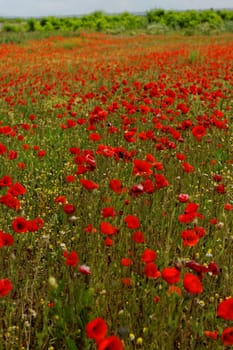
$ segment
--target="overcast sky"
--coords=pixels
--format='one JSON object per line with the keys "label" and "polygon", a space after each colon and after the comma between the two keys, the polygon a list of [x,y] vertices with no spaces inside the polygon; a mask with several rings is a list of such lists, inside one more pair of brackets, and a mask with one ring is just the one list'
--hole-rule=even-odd
{"label": "overcast sky", "polygon": [[130,11],[128,12],[146,11],[154,8],[175,9],[183,10],[186,9],[233,8],[233,0],[0,0],[0,16],[13,16],[20,17],[29,16],[36,17],[34,16],[59,15],[77,15],[89,13],[96,10],[100,10],[111,13],[116,12]]}

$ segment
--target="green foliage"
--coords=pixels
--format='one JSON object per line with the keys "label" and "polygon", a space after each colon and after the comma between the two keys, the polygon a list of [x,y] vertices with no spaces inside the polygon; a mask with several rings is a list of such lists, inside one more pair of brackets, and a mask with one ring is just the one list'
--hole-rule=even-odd
{"label": "green foliage", "polygon": [[9,32],[7,33],[13,32],[17,32],[19,31],[19,27],[15,26],[17,25],[11,24],[6,24],[8,23],[4,24],[2,30],[5,32]]}
{"label": "green foliage", "polygon": [[214,25],[222,23],[222,19],[215,11],[211,10],[203,10],[205,11],[200,11],[200,22],[203,23],[208,23],[214,26]]}
{"label": "green foliage", "polygon": [[148,23],[160,22],[162,17],[164,16],[165,12],[165,10],[161,9],[153,9],[155,10],[151,10],[146,13],[146,18],[147,16]]}
{"label": "green foliage", "polygon": [[161,20],[161,24],[162,23],[171,28],[175,30],[178,29],[179,29],[179,13],[178,13],[174,11],[167,11],[164,15]]}
{"label": "green foliage", "polygon": [[200,18],[199,12],[192,10],[190,11],[181,12],[179,16],[178,17],[178,21],[179,27],[183,29],[184,28],[192,28],[196,26],[199,22]]}
{"label": "green foliage", "polygon": [[33,18],[31,18],[27,20],[26,26],[26,30],[30,32],[35,32],[33,31],[39,30],[39,25],[37,20]]}
{"label": "green foliage", "polygon": [[166,11],[163,9],[152,9],[142,16],[133,14],[126,12],[119,14],[110,15],[100,11],[96,11],[90,14],[79,17],[67,17],[59,18],[52,16],[48,17],[44,17],[38,20],[31,18],[25,22],[20,18],[14,20],[2,18],[0,22],[3,26],[2,30],[6,32],[27,31],[31,32],[40,31],[48,32],[55,31],[76,31],[85,30],[101,32],[114,32],[118,33],[126,31],[145,30],[149,33],[164,33],[170,30],[181,30],[187,35],[192,35],[198,33],[210,33],[212,29],[216,32],[228,31],[232,32],[233,10],[209,10],[197,11],[193,10],[183,11]]}

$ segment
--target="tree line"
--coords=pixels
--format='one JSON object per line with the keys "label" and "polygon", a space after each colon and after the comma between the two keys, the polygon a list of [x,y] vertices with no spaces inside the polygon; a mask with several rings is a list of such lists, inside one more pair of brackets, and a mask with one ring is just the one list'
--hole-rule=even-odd
{"label": "tree line", "polygon": [[233,10],[222,9],[216,10],[212,9],[199,11],[195,10],[179,11],[168,11],[161,9],[153,9],[143,14],[134,14],[127,12],[116,14],[107,14],[101,11],[96,11],[90,14],[77,17],[54,17],[30,18],[24,19],[20,18],[12,19],[0,18],[1,30],[5,32],[15,32],[54,31],[77,31],[84,30],[110,32],[114,33],[135,30],[145,30],[163,32],[174,30],[183,30],[190,34],[196,30],[217,30],[233,32]]}

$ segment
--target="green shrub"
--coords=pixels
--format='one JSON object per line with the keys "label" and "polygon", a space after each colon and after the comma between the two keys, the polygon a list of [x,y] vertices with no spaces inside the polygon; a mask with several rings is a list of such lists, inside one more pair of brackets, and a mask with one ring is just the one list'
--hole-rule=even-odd
{"label": "green shrub", "polygon": [[31,18],[27,20],[25,28],[26,28],[26,31],[30,32],[34,32],[39,30],[41,29],[40,24],[41,23],[37,20],[33,18]]}
{"label": "green shrub", "polygon": [[146,18],[147,16],[148,23],[156,23],[160,22],[162,17],[164,16],[165,12],[165,10],[161,9],[153,9],[155,10],[151,10],[146,13]]}
{"label": "green shrub", "polygon": [[19,29],[16,25],[10,24],[4,24],[2,28],[2,31],[7,32],[18,32],[19,30]]}

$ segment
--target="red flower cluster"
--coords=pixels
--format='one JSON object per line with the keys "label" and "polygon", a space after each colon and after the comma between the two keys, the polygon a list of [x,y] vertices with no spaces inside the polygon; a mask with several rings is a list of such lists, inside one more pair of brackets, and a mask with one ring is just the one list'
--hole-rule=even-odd
{"label": "red flower cluster", "polygon": [[0,248],[6,246],[10,246],[14,244],[14,240],[13,236],[0,230]]}
{"label": "red flower cluster", "polygon": [[153,250],[148,248],[144,250],[141,256],[141,260],[144,264],[145,262],[144,270],[143,270],[146,277],[155,279],[161,276],[161,272],[158,270],[157,266],[154,262],[157,256],[156,252]]}
{"label": "red flower cluster", "polygon": [[0,203],[3,204],[9,208],[16,210],[19,210],[21,206],[20,202],[18,198],[20,196],[21,196],[26,193],[26,189],[23,185],[18,182],[14,183],[10,176],[5,175],[7,176],[3,176],[0,180],[0,188],[8,188],[4,195],[0,196]]}
{"label": "red flower cluster", "polygon": [[86,334],[88,338],[95,340],[97,346],[97,350],[123,350],[123,345],[119,337],[113,335],[111,336],[106,337],[106,335],[108,331],[108,327],[106,323],[102,318],[98,317],[90,321],[86,326]]}
{"label": "red flower cluster", "polygon": [[10,280],[8,279],[1,279],[0,282],[0,296],[2,297],[8,295],[12,289],[12,284]]}
{"label": "red flower cluster", "polygon": [[34,232],[39,230],[43,228],[44,224],[44,223],[43,219],[39,218],[36,218],[32,220],[28,220],[23,217],[18,217],[14,219],[12,223],[12,227],[15,232],[19,233]]}
{"label": "red flower cluster", "polygon": [[[232,321],[233,319],[233,297],[229,297],[218,304],[217,311],[217,316],[224,319],[224,320],[228,320]],[[228,327],[223,330],[221,337],[222,342],[225,346],[229,346],[233,345],[233,327]]]}
{"label": "red flower cluster", "polygon": [[197,217],[201,219],[203,219],[203,215],[197,212],[199,205],[195,203],[191,202],[187,204],[183,214],[179,215],[178,220],[182,223],[189,223],[191,222]]}

